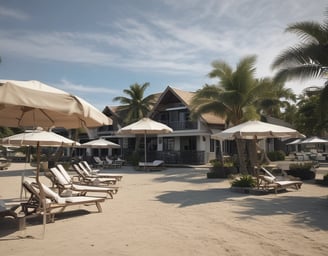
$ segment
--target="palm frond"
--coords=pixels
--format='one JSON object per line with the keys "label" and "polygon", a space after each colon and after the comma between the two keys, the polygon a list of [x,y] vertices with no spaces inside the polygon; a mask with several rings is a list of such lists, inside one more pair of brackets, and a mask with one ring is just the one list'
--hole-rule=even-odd
{"label": "palm frond", "polygon": [[294,33],[303,41],[307,43],[325,44],[328,40],[327,36],[327,32],[324,27],[320,24],[316,22],[311,22],[304,21],[306,22],[299,22],[292,24],[287,27],[285,31],[288,32]]}
{"label": "palm frond", "polygon": [[325,70],[321,67],[323,66],[318,65],[304,64],[306,65],[299,66],[289,67],[279,70],[276,74],[274,78],[274,82],[279,82],[286,81],[294,79],[303,80],[313,78],[319,78],[324,76],[325,74]]}

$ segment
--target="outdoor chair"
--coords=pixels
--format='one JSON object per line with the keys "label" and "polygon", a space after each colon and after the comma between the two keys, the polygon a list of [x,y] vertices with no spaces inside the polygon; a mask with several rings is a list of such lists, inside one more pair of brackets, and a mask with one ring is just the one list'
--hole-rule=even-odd
{"label": "outdoor chair", "polygon": [[90,165],[89,165],[87,161],[81,161],[83,162],[79,162],[78,164],[84,172],[85,173],[90,177],[107,178],[114,178],[118,180],[116,181],[120,181],[121,180],[123,176],[118,174],[108,173],[98,172],[94,172]]}
{"label": "outdoor chair", "polygon": [[85,172],[78,164],[73,164],[73,170],[78,174],[78,178],[79,180],[82,184],[93,185],[113,185],[117,183],[117,179],[112,177],[99,177],[89,176],[89,173]]}
{"label": "outdoor chair", "polygon": [[110,168],[110,167],[117,168],[121,168],[122,166],[123,165],[119,162],[116,162],[111,159],[109,159],[106,155],[105,160],[105,165]]}
{"label": "outdoor chair", "polygon": [[95,163],[96,168],[97,167],[104,168],[106,163],[104,162],[106,161],[101,160],[100,157],[96,156],[93,156],[93,159]]}
{"label": "outdoor chair", "polygon": [[85,185],[81,185],[73,183],[71,178],[61,164],[56,167],[54,167],[50,168],[50,172],[54,175],[56,181],[55,185],[59,188],[58,189],[60,195],[66,194],[70,195],[69,194],[73,192],[77,192],[78,194],[76,195],[80,195],[84,196],[88,193],[90,192],[99,193],[104,193],[110,196],[110,198],[113,198],[113,193],[117,193],[117,189],[106,187],[102,187]]}
{"label": "outdoor chair", "polygon": [[[64,211],[68,206],[79,205],[88,205],[92,204],[96,205],[98,212],[102,212],[101,203],[105,201],[105,198],[94,197],[80,196],[62,197],[58,194],[45,185],[41,183],[38,184],[34,179],[28,178],[26,177],[23,181],[23,185],[24,189],[28,191],[31,195],[28,201],[22,204],[22,209],[26,216],[29,216],[39,214],[46,214],[47,220],[54,223],[54,218],[56,213]],[[40,192],[39,184],[41,184],[44,193],[46,198],[45,201],[45,209],[43,209],[42,198]]]}
{"label": "outdoor chair", "polygon": [[263,167],[261,167],[261,170],[266,174],[262,175],[258,175],[258,188],[265,189],[263,190],[268,190],[273,189],[276,194],[277,194],[279,190],[285,190],[290,187],[296,189],[296,190],[300,189],[303,183],[302,181],[298,180],[279,180],[267,170]]}
{"label": "outdoor chair", "polygon": [[164,161],[162,160],[155,160],[152,162],[139,162],[139,168],[142,169],[142,168],[148,170],[159,170],[163,169],[164,165]]}

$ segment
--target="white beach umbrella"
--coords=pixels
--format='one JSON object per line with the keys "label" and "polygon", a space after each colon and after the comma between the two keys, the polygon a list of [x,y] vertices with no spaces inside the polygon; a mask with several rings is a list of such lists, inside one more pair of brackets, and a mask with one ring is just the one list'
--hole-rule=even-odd
{"label": "white beach umbrella", "polygon": [[254,139],[275,138],[301,138],[305,136],[296,130],[286,127],[267,123],[259,121],[248,121],[243,123],[227,129],[221,132],[211,135],[211,138],[219,140],[223,140],[246,139]]}
{"label": "white beach umbrella", "polygon": [[324,139],[314,136],[315,137],[311,137],[306,139],[301,142],[301,144],[324,144],[328,143],[328,140]]}
{"label": "white beach umbrella", "polygon": [[143,118],[138,121],[122,128],[116,133],[121,134],[136,134],[134,135],[143,134],[144,136],[145,154],[144,158],[145,162],[147,162],[146,143],[146,138],[147,134],[162,134],[171,133],[173,132],[172,128],[171,128],[164,124],[153,120],[149,118]]}
{"label": "white beach umbrella", "polygon": [[26,81],[4,80],[0,80],[0,125],[10,127],[41,127],[45,129],[49,129],[53,127],[63,127],[68,129],[72,128],[87,127],[98,127],[104,125],[109,125],[113,122],[109,118],[83,99],[37,81]]}
{"label": "white beach umbrella", "polygon": [[120,145],[112,142],[105,139],[95,139],[97,140],[92,140],[88,142],[84,143],[83,143],[78,147],[83,148],[120,148]]}
{"label": "white beach umbrella", "polygon": [[220,140],[221,145],[223,140],[227,140],[242,139],[253,140],[269,138],[300,138],[305,136],[296,130],[286,127],[267,123],[259,121],[248,121],[243,123],[227,129],[221,132],[211,135],[211,138],[218,140]]}

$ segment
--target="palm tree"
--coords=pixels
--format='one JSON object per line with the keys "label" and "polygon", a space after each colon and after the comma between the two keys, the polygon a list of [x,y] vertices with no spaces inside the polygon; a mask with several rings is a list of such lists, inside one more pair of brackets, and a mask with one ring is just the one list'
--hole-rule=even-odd
{"label": "palm tree", "polygon": [[[149,83],[145,83],[142,85],[136,84],[130,85],[130,89],[124,89],[123,92],[130,97],[119,96],[112,99],[115,101],[119,101],[122,105],[118,107],[118,110],[125,114],[125,117],[123,121],[125,125],[132,123],[142,118],[142,117],[146,117],[155,103],[154,99],[155,95],[151,95],[144,97],[145,90],[151,85]],[[135,151],[133,155],[133,162],[138,162],[139,154],[138,152],[141,139],[140,135],[136,137]],[[146,151],[146,145],[144,145],[145,149]]]}
{"label": "palm tree", "polygon": [[280,82],[276,82],[269,78],[265,78],[260,81],[263,87],[265,84],[265,89],[261,95],[261,97],[256,100],[256,106],[259,113],[263,115],[270,116],[278,118],[283,118],[282,110],[285,110],[291,106],[291,102],[296,102],[296,96],[290,88],[285,88],[284,83]]}
{"label": "palm tree", "polygon": [[[301,43],[295,46],[285,50],[275,59],[272,65],[272,69],[279,69],[275,77],[275,81],[282,81],[294,79],[322,78],[327,79],[328,75],[328,8],[326,14],[327,18],[323,24],[311,21],[300,22],[289,25],[286,29],[286,32],[294,33],[299,36]],[[328,102],[326,100],[328,96],[328,80],[327,80],[322,91],[320,98],[320,110],[322,119],[324,122],[327,117]]]}
{"label": "palm tree", "polygon": [[119,96],[114,98],[113,101],[119,101],[122,105],[117,109],[120,111],[125,111],[126,115],[124,120],[124,124],[129,124],[138,120],[147,115],[151,109],[154,104],[154,95],[150,95],[146,97],[144,97],[145,90],[151,85],[149,83],[145,83],[142,85],[136,84],[130,85],[130,89],[124,89],[123,92],[130,97]]}
{"label": "palm tree", "polygon": [[[254,104],[261,94],[267,85],[260,80],[256,80],[254,76],[255,70],[254,65],[256,60],[256,56],[247,56],[241,59],[237,66],[235,72],[226,62],[220,61],[216,61],[212,62],[213,70],[209,73],[209,77],[214,78],[219,78],[220,80],[218,85],[206,85],[201,89],[197,91],[192,100],[191,106],[193,117],[203,113],[211,112],[225,118],[227,126],[236,125],[244,121],[251,119],[259,119],[259,115],[258,115]],[[245,153],[245,141],[237,139],[236,141],[241,171],[243,173],[247,172],[245,162],[246,162]]]}
{"label": "palm tree", "polygon": [[227,126],[236,125],[244,121],[245,121],[245,116],[256,118],[260,118],[256,113],[253,103],[257,99],[257,95],[260,93],[261,85],[254,77],[255,70],[254,65],[256,60],[256,56],[248,56],[240,60],[235,71],[225,62],[221,61],[216,61],[212,62],[213,70],[209,73],[209,77],[214,78],[219,78],[220,80],[219,85],[206,85],[201,89],[197,91],[193,98],[191,103],[193,115],[194,116],[204,113],[211,112],[227,119],[226,120]]}

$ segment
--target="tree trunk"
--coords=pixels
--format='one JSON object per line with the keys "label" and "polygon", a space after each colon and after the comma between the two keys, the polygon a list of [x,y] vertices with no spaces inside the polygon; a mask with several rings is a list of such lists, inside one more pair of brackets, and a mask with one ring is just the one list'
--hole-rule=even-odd
{"label": "tree trunk", "polygon": [[236,139],[237,150],[238,154],[239,164],[239,169],[240,173],[245,174],[249,173],[247,171],[246,159],[245,154],[245,149],[246,143],[245,145],[245,140],[241,139]]}
{"label": "tree trunk", "polygon": [[250,161],[250,174],[252,174],[254,176],[258,175],[257,174],[254,167],[257,167],[258,165],[258,161],[257,150],[256,141],[254,138],[253,140],[249,140],[247,141],[247,145],[248,157]]}

